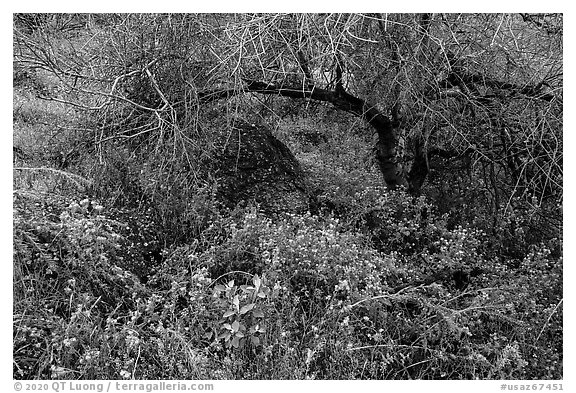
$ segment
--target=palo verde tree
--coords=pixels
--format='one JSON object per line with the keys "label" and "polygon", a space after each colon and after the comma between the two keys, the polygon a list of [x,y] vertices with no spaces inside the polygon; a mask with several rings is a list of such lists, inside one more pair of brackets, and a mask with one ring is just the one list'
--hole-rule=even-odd
{"label": "palo verde tree", "polygon": [[508,182],[513,191],[536,191],[541,198],[561,191],[562,43],[561,16],[509,15],[424,15],[308,15],[236,16],[226,27],[227,40],[220,71],[236,84],[223,94],[229,95],[247,92],[322,101],[361,118],[371,125],[378,137],[375,148],[376,157],[386,184],[392,187],[404,185],[413,193],[418,193],[429,171],[430,161],[433,157],[473,161],[489,166],[497,205],[503,182]]}
{"label": "palo verde tree", "polygon": [[[386,184],[392,188],[402,186],[417,195],[433,169],[449,183],[451,170],[442,172],[442,168],[459,168],[469,174],[470,180],[481,184],[496,210],[518,196],[562,200],[562,15],[516,14],[252,14],[212,15],[181,14],[177,15],[120,15],[76,16],[44,15],[40,22],[32,18],[34,29],[15,18],[15,59],[18,66],[40,69],[59,77],[68,90],[45,98],[64,102],[91,113],[98,128],[96,142],[141,140],[156,141],[169,140],[183,146],[203,127],[199,115],[204,108],[225,103],[225,111],[244,106],[252,95],[320,102],[349,113],[369,124],[377,137],[374,147],[375,157]],[[71,45],[56,44],[48,29],[57,30]],[[61,26],[85,26],[83,33],[72,34]]]}

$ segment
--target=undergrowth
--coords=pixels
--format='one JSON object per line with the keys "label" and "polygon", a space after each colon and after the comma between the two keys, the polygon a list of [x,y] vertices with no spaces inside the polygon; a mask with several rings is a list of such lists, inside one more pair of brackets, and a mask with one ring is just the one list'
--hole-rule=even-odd
{"label": "undergrowth", "polygon": [[[369,144],[347,124],[307,119],[290,126],[283,122],[276,133],[288,143],[302,165],[312,201],[309,213],[268,216],[256,205],[243,205],[229,211],[216,201],[217,182],[203,166],[210,161],[208,144],[177,145],[177,134],[153,145],[89,144],[86,137],[60,126],[54,135],[45,135],[47,120],[61,125],[73,117],[56,106],[44,112],[25,89],[49,85],[37,75],[16,73],[15,80],[20,81],[15,96],[15,147],[13,239],[13,377],[19,379],[538,379],[562,379],[562,239],[558,236],[536,237],[532,228],[539,206],[526,210],[511,206],[494,220],[483,215],[460,221],[438,210],[438,201],[424,195],[415,198],[400,190],[386,190],[371,160]],[[182,151],[193,152],[197,160],[182,156]]]}
{"label": "undergrowth", "polygon": [[[257,207],[243,208],[212,222],[193,243],[165,248],[160,262],[145,284],[123,266],[121,223],[107,217],[107,208],[81,201],[63,207],[43,196],[39,204],[32,197],[15,194],[14,239],[14,378],[158,379],[282,378],[335,379],[363,378],[400,379],[560,378],[562,345],[561,268],[545,245],[534,245],[513,272],[500,261],[488,259],[482,247],[483,234],[461,228],[447,231],[441,218],[430,212],[425,224],[413,215],[413,209],[431,208],[422,197],[407,208],[378,210],[384,228],[402,233],[383,244],[382,234],[363,231],[356,221],[325,215],[288,215],[273,220],[260,213]],[[384,193],[371,208],[378,209],[385,200],[406,200],[406,195]],[[464,286],[458,284],[456,271],[468,276]],[[482,274],[470,277],[474,266],[482,266]]]}

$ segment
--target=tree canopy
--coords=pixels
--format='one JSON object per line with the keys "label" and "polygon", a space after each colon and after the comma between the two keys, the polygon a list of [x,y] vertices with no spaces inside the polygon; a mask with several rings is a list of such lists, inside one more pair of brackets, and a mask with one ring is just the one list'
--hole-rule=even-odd
{"label": "tree canopy", "polygon": [[[19,61],[51,72],[63,81],[77,99],[73,104],[88,110],[109,113],[123,109],[137,112],[138,122],[132,131],[122,130],[123,134],[147,134],[153,139],[164,132],[179,133],[184,137],[198,125],[198,109],[212,101],[235,99],[227,105],[239,108],[249,95],[259,95],[258,100],[275,97],[322,102],[358,117],[370,125],[377,136],[375,154],[385,182],[391,187],[404,186],[418,194],[432,167],[440,168],[448,162],[466,163],[472,170],[490,174],[481,179],[491,190],[493,202],[498,205],[513,196],[530,194],[540,199],[562,195],[562,16],[521,14],[262,14],[208,15],[182,14],[178,15],[108,15],[90,18],[91,33],[81,38],[86,44],[80,50],[69,46],[53,47],[40,36],[33,39],[16,29],[16,51]],[[62,16],[52,16],[55,27],[65,31],[72,23]]]}

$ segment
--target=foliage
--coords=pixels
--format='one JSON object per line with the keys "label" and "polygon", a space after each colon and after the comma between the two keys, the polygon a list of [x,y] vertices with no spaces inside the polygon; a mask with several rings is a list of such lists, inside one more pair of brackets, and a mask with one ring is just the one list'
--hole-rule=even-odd
{"label": "foliage", "polygon": [[[280,15],[39,15],[15,15],[13,239],[14,378],[31,379],[559,379],[563,377],[562,208],[562,111],[561,16],[547,15]],[[309,212],[272,214],[250,201],[227,209],[218,199],[218,139],[228,141],[234,119],[272,126],[276,136],[288,145],[304,170],[306,191],[312,201]],[[305,88],[314,78],[315,90],[341,88],[375,105],[395,123],[397,161],[406,169],[426,149],[427,178],[419,193],[386,187],[374,156],[371,128],[353,116],[306,100],[276,101],[272,95],[240,95],[246,78]]]}
{"label": "foliage", "polygon": [[133,305],[133,298],[147,291],[133,274],[117,265],[116,257],[120,243],[116,222],[107,219],[100,214],[102,207],[96,204],[89,212],[86,208],[91,207],[87,200],[73,203],[56,214],[62,207],[48,195],[36,196],[16,194],[14,204],[16,209],[14,220],[14,292],[16,301],[14,305],[15,328],[14,337],[15,377],[50,377],[50,366],[55,366],[54,359],[47,358],[53,345],[58,349],[57,364],[72,373],[78,363],[85,376],[93,376],[94,357],[103,337],[92,335],[93,329],[99,329],[103,315],[120,315],[123,320]]}
{"label": "foliage", "polygon": [[[261,344],[258,334],[266,332],[264,328],[260,326],[261,319],[265,317],[260,303],[266,299],[270,293],[270,288],[264,285],[262,279],[254,274],[252,281],[253,285],[243,285],[239,287],[235,286],[233,280],[224,285],[216,285],[213,296],[219,298],[222,292],[224,297],[223,305],[228,307],[222,317],[224,318],[221,322],[220,332],[216,336],[217,341],[223,339],[227,346],[238,348],[245,345],[248,340],[254,346]],[[213,337],[210,333],[208,338]]]}
{"label": "foliage", "polygon": [[[542,357],[546,347],[536,350],[531,342],[557,340],[561,287],[555,294],[526,285],[526,281],[545,275],[545,282],[562,282],[557,265],[549,259],[550,250],[534,247],[512,278],[506,266],[486,259],[482,263],[487,272],[462,291],[447,281],[438,281],[397,291],[398,284],[411,282],[438,266],[460,264],[481,246],[476,233],[458,229],[444,232],[445,239],[427,244],[428,248],[437,250],[426,266],[396,250],[383,255],[372,248],[364,235],[348,230],[339,220],[308,215],[287,217],[275,223],[251,209],[236,214],[243,219],[239,226],[231,221],[220,223],[229,228],[218,245],[214,231],[206,231],[213,245],[202,252],[198,244],[175,249],[144,287],[119,267],[105,263],[115,252],[116,237],[103,226],[93,226],[105,219],[101,216],[77,218],[63,211],[60,225],[48,233],[55,237],[50,247],[40,246],[48,274],[58,274],[41,282],[33,293],[52,288],[52,302],[62,298],[62,304],[20,303],[22,310],[41,312],[50,325],[51,339],[45,342],[35,320],[18,326],[15,338],[15,354],[20,355],[19,343],[30,343],[38,334],[44,343],[36,349],[43,354],[48,348],[57,354],[51,362],[39,355],[39,365],[28,366],[16,356],[20,375],[67,376],[77,373],[85,377],[173,377],[185,375],[206,378],[250,376],[272,378],[525,378],[527,370],[552,378],[558,374],[561,360],[554,351]],[[262,262],[263,277],[232,270],[219,279],[208,275],[215,256],[237,258],[218,251],[249,246]],[[25,287],[39,269],[25,266],[14,290]],[[48,252],[56,246],[78,260],[52,262]],[[110,294],[107,283],[122,280],[122,292]],[[27,261],[23,253],[33,246],[20,244],[17,261]],[[270,364],[294,364],[294,369],[274,370]],[[17,228],[16,237],[24,239],[31,227]],[[164,363],[162,356],[173,356],[177,363]],[[139,353],[142,363],[133,365],[134,353]],[[163,372],[153,364],[171,364]],[[219,369],[232,359],[237,366]],[[29,257],[31,263],[40,263],[38,258]],[[556,351],[561,350],[561,340],[556,342]],[[362,366],[371,358],[369,370]],[[113,299],[124,299],[116,307]]]}

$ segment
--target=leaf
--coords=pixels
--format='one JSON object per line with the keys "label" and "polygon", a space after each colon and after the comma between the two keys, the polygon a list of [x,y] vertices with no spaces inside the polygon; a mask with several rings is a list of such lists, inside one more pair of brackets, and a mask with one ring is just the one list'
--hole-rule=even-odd
{"label": "leaf", "polygon": [[230,330],[232,330],[232,326],[230,324],[226,323],[224,325],[223,323],[223,328]]}
{"label": "leaf", "polygon": [[228,317],[236,314],[236,311],[234,310],[229,310],[224,313],[223,317],[226,318]]}
{"label": "leaf", "polygon": [[255,304],[254,303],[250,303],[250,304],[244,306],[240,309],[239,314],[242,315],[250,311],[254,308]]}
{"label": "leaf", "polygon": [[225,339],[225,341],[229,341],[230,337],[231,336],[229,332],[224,332],[220,334],[219,334],[217,338],[217,340]]}
{"label": "leaf", "polygon": [[236,320],[232,323],[231,328],[233,332],[237,332],[238,331],[240,327],[240,322],[239,324],[238,320]]}
{"label": "leaf", "polygon": [[239,298],[237,294],[233,299],[233,301],[232,302],[236,309],[237,310],[239,310]]}
{"label": "leaf", "polygon": [[232,280],[227,284],[228,288],[232,288],[234,285],[234,280]]}
{"label": "leaf", "polygon": [[236,348],[240,347],[239,346],[240,339],[238,337],[234,337],[231,342],[232,346],[234,346]]}
{"label": "leaf", "polygon": [[254,275],[253,280],[252,280],[257,290],[260,288],[261,284],[261,280],[258,275]]}
{"label": "leaf", "polygon": [[251,340],[253,345],[258,346],[260,344],[260,340],[259,337],[253,336],[252,335]]}
{"label": "leaf", "polygon": [[270,288],[266,287],[262,287],[262,290],[261,288],[259,293],[258,291],[258,297],[264,299],[270,292]]}
{"label": "leaf", "polygon": [[217,285],[216,285],[214,289],[219,292],[225,291],[225,289],[226,289],[224,285],[219,284]]}
{"label": "leaf", "polygon": [[240,331],[239,331],[235,333],[235,336],[238,337],[242,338],[245,337],[244,333]]}
{"label": "leaf", "polygon": [[257,318],[263,318],[264,316],[264,314],[261,309],[257,308],[259,309],[255,309],[252,313],[253,316]]}

